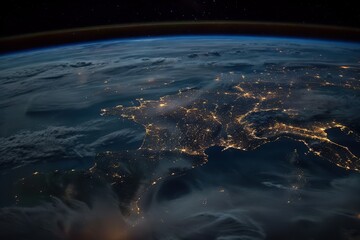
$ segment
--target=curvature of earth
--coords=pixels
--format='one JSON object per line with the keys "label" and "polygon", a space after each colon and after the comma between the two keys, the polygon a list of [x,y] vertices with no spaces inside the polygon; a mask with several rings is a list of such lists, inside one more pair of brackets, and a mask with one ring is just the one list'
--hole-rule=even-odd
{"label": "curvature of earth", "polygon": [[224,36],[203,36],[124,40],[72,45],[0,56],[0,184],[2,191],[0,217],[0,235],[9,239],[288,239],[355,239],[360,238],[360,93],[360,44],[279,38]]}

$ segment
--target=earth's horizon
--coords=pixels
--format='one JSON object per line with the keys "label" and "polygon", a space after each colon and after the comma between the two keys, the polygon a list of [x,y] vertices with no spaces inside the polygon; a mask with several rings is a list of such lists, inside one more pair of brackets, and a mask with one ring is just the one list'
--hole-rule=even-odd
{"label": "earth's horizon", "polygon": [[66,44],[81,43],[113,39],[135,38],[142,37],[161,37],[185,35],[201,35],[205,36],[212,35],[245,35],[263,37],[270,37],[268,36],[303,38],[309,39],[336,40],[346,42],[360,42],[360,28],[331,25],[302,24],[290,22],[286,23],[282,22],[241,21],[218,21],[186,21],[164,22],[141,23],[106,25],[65,29],[33,33],[28,33],[20,35],[0,36],[0,54],[36,48],[56,46]]}

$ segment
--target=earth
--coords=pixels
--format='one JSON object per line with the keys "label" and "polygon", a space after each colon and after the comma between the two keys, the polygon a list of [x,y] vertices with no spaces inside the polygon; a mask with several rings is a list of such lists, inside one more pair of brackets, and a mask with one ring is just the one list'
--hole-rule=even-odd
{"label": "earth", "polygon": [[0,239],[97,239],[110,240],[133,239],[341,239],[360,239],[360,44],[309,39],[214,35],[210,36],[184,36],[126,39],[75,44],[0,55]]}

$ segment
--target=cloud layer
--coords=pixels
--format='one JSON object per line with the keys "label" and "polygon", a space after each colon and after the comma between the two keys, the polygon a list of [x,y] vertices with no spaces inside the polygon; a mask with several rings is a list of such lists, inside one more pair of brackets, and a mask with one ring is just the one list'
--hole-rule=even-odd
{"label": "cloud layer", "polygon": [[[6,137],[0,138],[1,143],[0,148],[0,166],[9,166],[16,167],[34,162],[46,160],[52,160],[52,161],[69,158],[73,158],[94,157],[98,148],[107,146],[114,141],[123,139],[126,143],[132,143],[141,140],[144,134],[136,130],[127,129],[127,128],[108,133],[103,133],[99,137],[95,137],[98,132],[103,129],[109,121],[102,119],[86,122],[83,124],[73,127],[65,126],[50,126],[44,129],[36,131],[22,131],[16,134]],[[95,140],[88,142],[88,138]]]}
{"label": "cloud layer", "polygon": [[[211,149],[209,153],[210,159],[207,165],[164,178],[156,184],[151,183],[151,174],[159,169],[166,170],[167,163],[161,160],[155,169],[148,169],[148,176],[135,185],[128,181],[131,177],[124,179],[124,186],[131,186],[136,193],[129,204],[131,212],[124,212],[118,207],[126,202],[115,191],[111,182],[95,184],[91,178],[85,177],[93,192],[86,203],[76,199],[76,194],[62,200],[54,197],[52,201],[29,208],[23,207],[2,208],[0,212],[0,237],[7,239],[102,239],[106,240],[137,239],[242,239],[250,240],[267,239],[360,239],[360,209],[359,174],[336,168],[331,163],[307,156],[305,149],[301,144],[288,140],[282,140],[259,148],[251,152],[243,152],[236,150]],[[76,182],[72,182],[74,191],[79,190]],[[90,175],[97,179],[100,175]],[[135,169],[128,169],[130,174]],[[120,160],[120,166],[125,166]]]}

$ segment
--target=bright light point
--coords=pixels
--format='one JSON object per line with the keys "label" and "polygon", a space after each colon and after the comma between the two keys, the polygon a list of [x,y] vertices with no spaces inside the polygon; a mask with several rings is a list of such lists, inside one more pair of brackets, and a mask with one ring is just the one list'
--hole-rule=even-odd
{"label": "bright light point", "polygon": [[351,67],[349,66],[340,66],[341,69],[349,69]]}
{"label": "bright light point", "polygon": [[166,103],[162,103],[158,105],[160,106],[158,107],[164,107],[168,105]]}
{"label": "bright light point", "polygon": [[105,109],[101,109],[100,111],[100,115],[103,116],[107,113],[107,110]]}

